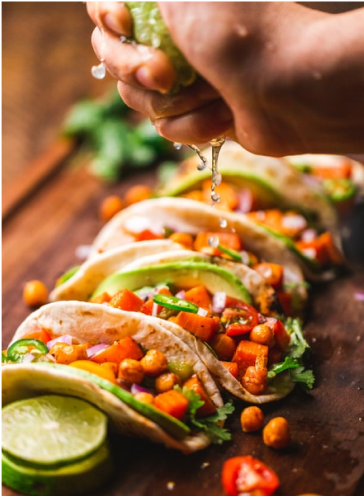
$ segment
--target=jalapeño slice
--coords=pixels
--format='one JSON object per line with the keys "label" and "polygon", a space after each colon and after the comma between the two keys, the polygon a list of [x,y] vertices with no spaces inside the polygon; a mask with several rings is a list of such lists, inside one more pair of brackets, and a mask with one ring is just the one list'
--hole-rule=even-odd
{"label": "jalape\u00f1o slice", "polygon": [[233,259],[239,262],[242,262],[242,256],[236,251],[219,244],[217,248],[222,252],[226,254],[232,258]]}
{"label": "jalape\u00f1o slice", "polygon": [[44,354],[48,354],[48,348],[46,344],[41,341],[37,339],[31,338],[26,339],[21,339],[16,341],[10,345],[7,351],[7,359],[11,361],[17,362],[21,362],[23,357],[28,353],[33,353],[37,355]]}
{"label": "jalape\u00f1o slice", "polygon": [[153,301],[159,305],[175,310],[188,312],[193,313],[198,313],[199,307],[193,303],[170,295],[157,294],[153,296]]}

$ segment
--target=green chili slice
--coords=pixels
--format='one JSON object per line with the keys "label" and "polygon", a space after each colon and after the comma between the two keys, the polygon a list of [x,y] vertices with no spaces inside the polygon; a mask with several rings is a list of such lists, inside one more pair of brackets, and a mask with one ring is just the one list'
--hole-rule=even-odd
{"label": "green chili slice", "polygon": [[224,253],[228,255],[235,260],[239,262],[242,262],[242,256],[237,251],[230,249],[227,248],[220,244],[219,243],[218,248],[219,250]]}
{"label": "green chili slice", "polygon": [[33,353],[39,355],[48,353],[48,346],[41,341],[37,339],[31,339],[21,339],[12,343],[9,347],[7,351],[7,359],[16,362],[21,362],[23,357],[28,353]]}
{"label": "green chili slice", "polygon": [[198,313],[199,307],[193,303],[170,295],[157,294],[153,296],[153,301],[159,305],[175,310],[188,312],[193,313]]}
{"label": "green chili slice", "polygon": [[332,200],[332,201],[337,202],[343,201],[351,198],[355,195],[356,191],[355,185],[353,183],[350,179],[342,178],[336,178],[332,179],[328,179],[323,182],[323,186],[326,192]]}

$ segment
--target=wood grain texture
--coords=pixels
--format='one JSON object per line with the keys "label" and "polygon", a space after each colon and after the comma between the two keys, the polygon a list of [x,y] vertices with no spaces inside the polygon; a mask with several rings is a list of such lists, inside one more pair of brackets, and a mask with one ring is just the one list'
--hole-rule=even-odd
{"label": "wood grain texture", "polygon": [[[160,496],[171,495],[178,496],[195,495],[223,496],[220,478],[222,464],[228,457],[250,453],[263,460],[276,471],[281,480],[281,487],[276,496],[296,496],[303,493],[311,492],[326,496],[362,496],[364,471],[364,380],[363,367],[364,345],[364,303],[355,300],[354,291],[364,291],[364,272],[345,273],[332,283],[313,288],[305,331],[312,348],[312,362],[317,380],[315,389],[307,394],[297,388],[287,399],[262,407],[267,420],[282,414],[291,424],[293,443],[289,449],[277,452],[263,445],[260,434],[246,434],[241,431],[239,416],[244,404],[236,402],[236,414],[227,422],[233,436],[232,442],[188,456],[140,440],[111,436],[117,468],[115,475],[108,485],[94,496]],[[78,246],[90,243],[103,224],[98,216],[98,208],[104,196],[116,192],[122,195],[130,185],[141,182],[153,185],[154,177],[152,172],[126,178],[121,184],[111,187],[102,186],[83,169],[68,167],[49,180],[46,186],[15,216],[5,226],[3,234],[3,346],[7,345],[16,328],[30,311],[21,300],[23,282],[35,278],[43,279],[50,289],[59,275],[67,268],[79,262],[74,254]],[[13,496],[15,492],[3,487],[3,496]],[[168,482],[174,482],[174,490],[169,489]]]}

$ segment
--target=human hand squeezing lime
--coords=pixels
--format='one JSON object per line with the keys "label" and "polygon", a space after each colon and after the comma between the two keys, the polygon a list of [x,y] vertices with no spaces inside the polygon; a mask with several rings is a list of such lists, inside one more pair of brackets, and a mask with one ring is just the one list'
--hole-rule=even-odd
{"label": "human hand squeezing lime", "polygon": [[[364,85],[362,55],[359,48],[364,42],[364,7],[336,15],[292,2],[127,2],[89,2],[87,6],[89,15],[98,27],[93,33],[92,42],[97,56],[104,59],[107,69],[118,81],[118,90],[125,104],[150,117],[161,135],[172,141],[183,143],[204,143],[218,136],[228,136],[253,153],[277,156],[307,153],[322,153],[343,154],[363,152],[362,138],[364,131]],[[187,63],[182,70],[176,62],[180,56],[170,49],[172,39]],[[193,66],[197,76],[195,80],[188,77],[181,85],[181,76]],[[128,41],[132,36],[143,44],[123,43],[120,38]],[[162,29],[162,19],[167,28]]]}

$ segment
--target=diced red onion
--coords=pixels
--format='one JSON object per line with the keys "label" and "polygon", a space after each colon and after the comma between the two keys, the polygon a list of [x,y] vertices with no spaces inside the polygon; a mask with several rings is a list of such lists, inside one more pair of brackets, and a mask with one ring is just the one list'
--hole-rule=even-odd
{"label": "diced red onion", "polygon": [[175,294],[176,297],[181,299],[185,299],[185,290],[183,290],[179,291],[179,292]]}
{"label": "diced red onion", "polygon": [[72,344],[73,340],[72,336],[67,334],[62,336],[61,336],[52,340],[47,342],[48,351],[49,350],[53,347],[53,345],[56,343],[60,342],[68,344]]}
{"label": "diced red onion", "polygon": [[27,353],[23,356],[22,363],[31,363],[35,358],[35,356],[31,353]]}
{"label": "diced red onion", "polygon": [[158,313],[158,311],[159,305],[157,303],[153,302],[152,311],[151,315],[154,317],[156,317]]}
{"label": "diced red onion", "polygon": [[355,292],[354,295],[355,300],[358,301],[364,302],[364,292]]}
{"label": "diced red onion", "polygon": [[247,188],[243,188],[239,193],[238,198],[238,208],[237,210],[242,213],[247,213],[251,211],[252,210],[253,202],[253,196],[251,190]]}
{"label": "diced red onion", "polygon": [[88,358],[91,358],[101,351],[102,351],[110,346],[109,345],[104,343],[100,344],[98,344],[87,349],[86,351]]}
{"label": "diced red onion", "polygon": [[283,217],[282,222],[282,226],[286,228],[291,229],[302,230],[306,228],[307,224],[306,219],[301,215],[298,214],[294,215],[287,215]]}
{"label": "diced red onion", "polygon": [[216,292],[213,296],[212,304],[212,308],[213,312],[218,313],[222,312],[225,308],[226,304],[226,293],[224,292]]}
{"label": "diced red onion", "polygon": [[91,245],[80,245],[76,248],[75,253],[76,257],[81,260],[86,260],[89,256],[91,252],[92,248],[92,246]]}
{"label": "diced red onion", "polygon": [[301,233],[301,237],[302,241],[313,241],[317,236],[317,231],[314,229],[306,229]]}
{"label": "diced red onion", "polygon": [[208,314],[208,311],[205,309],[201,307],[199,307],[197,314],[204,317]]}
{"label": "diced red onion", "polygon": [[138,385],[140,384],[133,383],[130,390],[133,395],[143,392],[147,393],[152,394],[150,391],[142,386]]}

